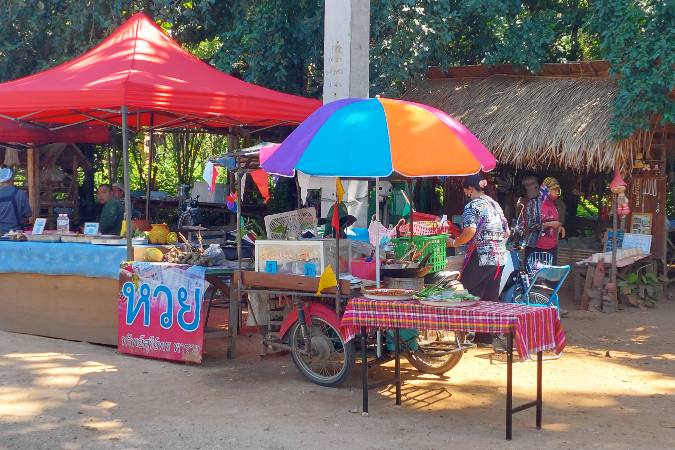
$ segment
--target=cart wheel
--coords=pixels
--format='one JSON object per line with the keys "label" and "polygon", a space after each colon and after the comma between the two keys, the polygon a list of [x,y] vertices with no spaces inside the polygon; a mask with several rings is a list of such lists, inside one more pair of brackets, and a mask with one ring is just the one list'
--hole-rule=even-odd
{"label": "cart wheel", "polygon": [[[311,318],[312,325],[309,329],[311,340],[311,356],[296,350],[290,351],[293,361],[301,373],[312,382],[325,387],[334,387],[340,385],[349,375],[354,365],[355,355],[353,341],[345,344],[338,330],[321,318],[313,316]],[[305,349],[305,344],[300,323],[296,322],[292,327],[289,334],[289,345],[294,349]]]}
{"label": "cart wheel", "polygon": [[418,350],[408,352],[407,357],[409,362],[418,370],[422,372],[437,375],[442,375],[456,366],[462,358],[465,350],[463,346],[465,339],[465,333],[459,332],[432,330],[421,331],[418,340]]}

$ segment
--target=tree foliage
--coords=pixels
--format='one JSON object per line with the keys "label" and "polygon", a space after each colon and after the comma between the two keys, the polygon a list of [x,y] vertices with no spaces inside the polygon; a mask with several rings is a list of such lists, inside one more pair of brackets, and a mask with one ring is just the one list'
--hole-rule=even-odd
{"label": "tree foliage", "polygon": [[176,0],[3,0],[0,5],[0,82],[31,74],[63,62],[80,54],[97,44],[130,16],[139,11],[146,11],[165,29],[180,41],[189,44],[196,44],[216,34],[216,30],[231,21],[231,11],[226,2],[214,0],[196,0],[192,1]]}
{"label": "tree foliage", "polygon": [[611,130],[614,137],[619,139],[626,138],[639,129],[647,130],[651,128],[654,117],[662,123],[673,123],[675,118],[675,110],[673,98],[671,94],[675,89],[675,53],[674,49],[675,37],[675,4],[670,0],[606,0],[597,3],[588,24],[600,35],[600,47],[605,58],[610,61],[612,72],[619,76],[619,92],[614,101],[613,120]]}
{"label": "tree foliage", "polygon": [[[512,63],[536,70],[542,63],[605,58],[611,62],[613,72],[619,76],[619,90],[614,109],[613,136],[618,139],[627,137],[636,130],[648,128],[654,115],[664,122],[673,122],[673,57],[672,44],[675,40],[674,6],[669,0],[371,0],[370,93],[397,96],[417,77],[424,76],[428,66]],[[136,11],[145,10],[188,49],[225,71],[255,83],[292,93],[320,97],[323,75],[323,0],[79,0],[3,0],[0,14],[0,81],[17,78],[60,63],[90,48]]]}
{"label": "tree foliage", "polygon": [[215,65],[228,73],[233,71],[247,80],[275,89],[298,94],[316,97],[320,95],[323,66],[322,58],[323,50],[323,0],[298,0],[291,2],[284,0],[269,0],[265,1],[240,1],[234,11],[238,19],[231,28],[224,28],[220,34],[221,48],[214,58]]}

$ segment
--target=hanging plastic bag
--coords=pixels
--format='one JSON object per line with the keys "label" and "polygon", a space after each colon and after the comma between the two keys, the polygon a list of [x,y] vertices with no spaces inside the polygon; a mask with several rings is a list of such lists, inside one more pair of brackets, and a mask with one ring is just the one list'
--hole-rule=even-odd
{"label": "hanging plastic bag", "polygon": [[369,238],[370,243],[374,246],[386,244],[390,239],[390,231],[379,222],[375,220],[372,220],[368,228]]}

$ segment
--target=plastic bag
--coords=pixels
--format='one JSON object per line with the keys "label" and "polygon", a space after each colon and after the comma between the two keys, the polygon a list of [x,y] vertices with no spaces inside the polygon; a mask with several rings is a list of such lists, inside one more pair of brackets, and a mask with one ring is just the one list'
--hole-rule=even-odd
{"label": "plastic bag", "polygon": [[216,244],[210,244],[208,248],[204,251],[204,255],[210,258],[211,265],[218,266],[216,265],[221,265],[225,264],[226,259],[225,254],[220,245]]}
{"label": "plastic bag", "polygon": [[[390,231],[379,222],[375,220],[372,220],[368,228],[369,238],[370,242],[373,246],[386,244],[390,239]],[[378,240],[378,231],[379,233],[379,243]]]}

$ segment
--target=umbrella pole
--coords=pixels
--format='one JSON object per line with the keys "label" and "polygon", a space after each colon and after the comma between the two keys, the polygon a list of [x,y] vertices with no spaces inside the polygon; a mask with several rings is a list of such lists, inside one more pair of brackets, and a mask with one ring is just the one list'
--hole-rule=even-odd
{"label": "umbrella pole", "polygon": [[410,240],[412,245],[414,242],[413,236],[414,234],[413,230],[414,228],[413,224],[414,210],[414,203],[413,196],[414,198],[412,180],[408,179],[407,181],[408,189],[410,197],[409,199],[410,213]]}
{"label": "umbrella pole", "polygon": [[340,224],[339,209],[339,201],[337,197],[337,191],[336,194],[336,203],[333,212],[333,220],[337,214],[338,227],[334,230],[335,232],[335,243],[336,247],[335,256],[335,271],[337,283],[336,290],[336,294],[335,309],[337,317],[340,317],[341,311],[341,306],[340,302],[341,298],[340,285],[340,247],[339,249],[340,241],[340,233],[342,229]]}
{"label": "umbrella pole", "polygon": [[242,248],[241,225],[241,202],[242,194],[240,191],[241,178],[241,174],[238,169],[235,173],[235,183],[237,195],[236,202],[236,241],[237,249],[238,269],[241,273],[242,267]]}
{"label": "umbrella pole", "polygon": [[[376,287],[380,288],[381,273],[380,270],[380,245],[379,226],[376,226],[376,238],[375,253],[376,275]],[[378,223],[380,219],[379,208],[379,179],[377,176],[375,179],[375,219]]]}
{"label": "umbrella pole", "polygon": [[[379,202],[379,177],[375,177],[375,219],[378,223],[376,227],[375,263],[376,265],[376,288],[381,288],[380,249],[380,242],[379,225],[380,215],[379,211],[380,207]],[[382,355],[382,333],[379,328],[377,331],[377,339],[376,354],[379,359]]]}
{"label": "umbrella pole", "polygon": [[128,133],[128,111],[127,106],[121,106],[122,124],[123,163],[124,167],[124,187],[125,199],[124,198],[125,207],[126,236],[127,258],[128,262],[133,260],[132,234],[132,212],[131,207],[130,184],[129,150]]}

